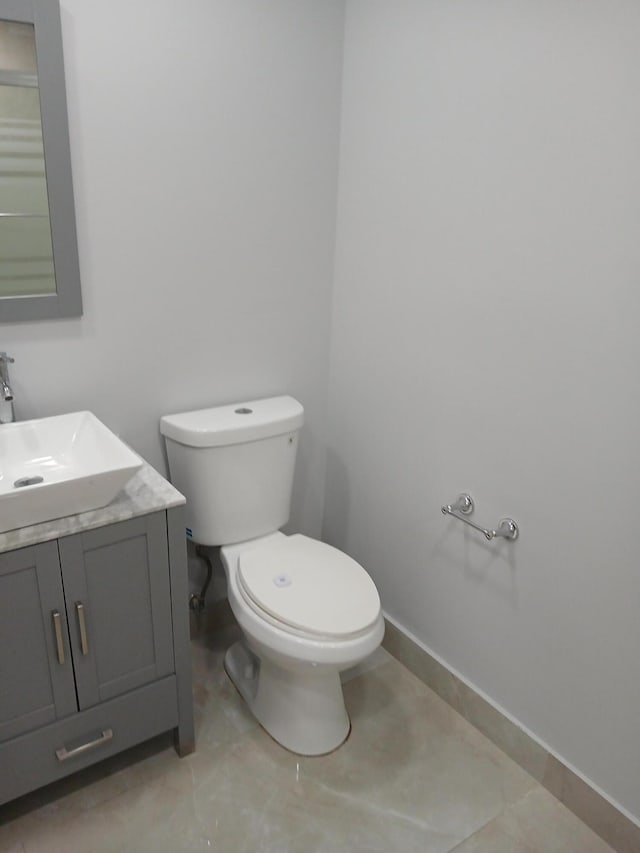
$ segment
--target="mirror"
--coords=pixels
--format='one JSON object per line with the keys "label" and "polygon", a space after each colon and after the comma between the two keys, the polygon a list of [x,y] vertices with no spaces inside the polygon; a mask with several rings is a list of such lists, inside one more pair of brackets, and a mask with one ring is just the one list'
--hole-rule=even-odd
{"label": "mirror", "polygon": [[0,297],[18,297],[56,293],[51,240],[35,48],[34,25],[0,20],[0,196],[2,209],[0,213]]}
{"label": "mirror", "polygon": [[68,134],[61,31],[58,0],[0,0],[0,322],[78,316],[82,309]]}

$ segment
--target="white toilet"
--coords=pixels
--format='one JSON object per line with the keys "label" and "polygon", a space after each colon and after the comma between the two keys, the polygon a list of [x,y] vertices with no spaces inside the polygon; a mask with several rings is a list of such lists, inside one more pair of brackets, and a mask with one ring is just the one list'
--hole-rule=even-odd
{"label": "white toilet", "polygon": [[378,647],[385,632],[379,597],[373,581],[357,562],[333,547],[302,535],[286,535],[278,531],[289,519],[292,486],[299,431],[303,423],[303,406],[290,396],[283,396],[161,417],[161,432],[165,437],[172,483],[187,497],[187,535],[201,545],[222,545],[221,557],[227,575],[229,602],[246,639],[227,650],[224,663],[228,674],[260,723],[277,742],[294,752],[309,756],[327,753],[339,746],[349,734],[350,724],[343,697],[339,673],[363,660]]}

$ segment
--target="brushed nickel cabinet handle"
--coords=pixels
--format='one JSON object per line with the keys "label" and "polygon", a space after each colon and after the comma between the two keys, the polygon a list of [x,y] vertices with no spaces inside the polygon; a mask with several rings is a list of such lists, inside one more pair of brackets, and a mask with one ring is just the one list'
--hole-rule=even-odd
{"label": "brushed nickel cabinet handle", "polygon": [[111,728],[104,729],[100,736],[94,740],[81,745],[67,752],[66,746],[56,750],[56,757],[61,762],[71,759],[106,743],[113,739],[113,732]]}
{"label": "brushed nickel cabinet handle", "polygon": [[78,621],[80,634],[81,652],[85,656],[89,653],[86,627],[85,614],[85,609],[83,603],[79,601],[75,603],[75,605]]}
{"label": "brushed nickel cabinet handle", "polygon": [[64,648],[60,613],[57,609],[52,612],[52,618],[56,643],[57,657],[59,664],[64,664],[65,660]]}

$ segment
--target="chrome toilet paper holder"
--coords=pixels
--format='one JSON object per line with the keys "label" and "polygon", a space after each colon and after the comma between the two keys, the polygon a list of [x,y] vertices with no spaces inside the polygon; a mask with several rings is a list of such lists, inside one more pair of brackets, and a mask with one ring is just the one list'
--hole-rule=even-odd
{"label": "chrome toilet paper holder", "polygon": [[479,532],[483,533],[486,539],[490,541],[496,538],[502,538],[512,541],[518,538],[519,534],[519,528],[516,522],[511,518],[504,518],[500,520],[496,529],[488,529],[475,523],[465,516],[471,515],[474,511],[475,505],[473,500],[469,494],[461,493],[454,503],[442,506],[441,511],[444,515],[449,515],[463,522]]}

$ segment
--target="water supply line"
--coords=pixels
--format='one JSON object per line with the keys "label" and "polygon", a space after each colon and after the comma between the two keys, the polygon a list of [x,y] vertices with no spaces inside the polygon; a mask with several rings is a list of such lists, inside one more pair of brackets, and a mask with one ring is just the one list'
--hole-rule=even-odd
{"label": "water supply line", "polygon": [[203,613],[206,603],[206,594],[212,578],[212,563],[210,558],[205,551],[203,546],[197,545],[195,549],[197,556],[204,561],[207,567],[207,577],[199,593],[192,593],[189,598],[189,608],[196,613]]}

